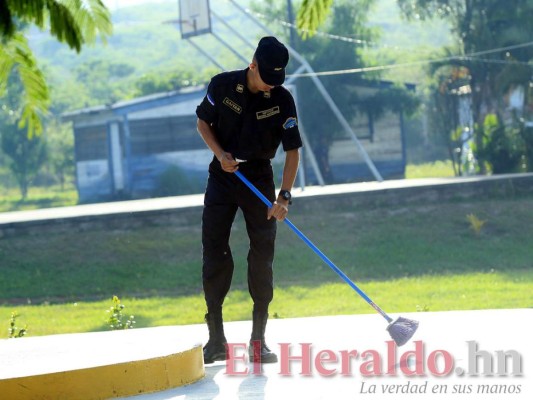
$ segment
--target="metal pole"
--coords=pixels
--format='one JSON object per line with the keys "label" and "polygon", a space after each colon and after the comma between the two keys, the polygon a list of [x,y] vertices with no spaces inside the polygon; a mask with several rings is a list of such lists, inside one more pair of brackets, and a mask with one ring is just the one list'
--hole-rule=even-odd
{"label": "metal pole", "polygon": [[234,34],[238,37],[253,50],[255,49],[254,45],[249,41],[235,29],[229,25],[226,21],[211,10],[211,13],[213,17],[220,22],[225,26]]}
{"label": "metal pole", "polygon": [[207,58],[221,70],[223,71],[226,69],[220,64],[208,53],[195,43],[193,42],[191,38],[187,38],[186,40],[198,51]]}
{"label": "metal pole", "polygon": [[[354,132],[347,121],[342,114],[325,88],[322,83],[315,75],[311,75],[311,78],[314,82],[317,88],[320,92],[324,98],[326,102],[330,107],[345,130],[350,136],[353,140],[357,146],[367,165],[375,177],[379,182],[383,181],[382,177]],[[307,71],[311,73],[315,73],[305,59],[302,58],[303,63],[306,67]]]}
{"label": "metal pole", "polygon": [[296,39],[294,29],[294,21],[295,23],[293,9],[291,0],[287,0],[287,10],[288,20],[291,25],[289,28],[289,33],[290,45],[292,48],[296,48]]}
{"label": "metal pole", "polygon": [[233,48],[225,41],[219,36],[213,32],[212,31],[212,35],[227,48],[235,55],[246,64],[248,64],[251,60],[252,59],[248,60],[245,58],[238,52]]}

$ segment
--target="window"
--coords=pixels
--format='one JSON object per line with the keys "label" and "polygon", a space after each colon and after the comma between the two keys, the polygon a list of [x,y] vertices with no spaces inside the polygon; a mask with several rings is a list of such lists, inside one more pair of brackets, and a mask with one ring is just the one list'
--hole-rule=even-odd
{"label": "window", "polygon": [[196,129],[196,119],[192,114],[191,116],[181,117],[158,118],[156,119],[134,120],[130,121],[131,147],[133,155],[144,155],[187,150],[193,149],[206,148]]}
{"label": "window", "polygon": [[93,127],[75,128],[75,141],[76,161],[82,161],[108,159],[108,148],[106,130],[106,126],[91,126]]}

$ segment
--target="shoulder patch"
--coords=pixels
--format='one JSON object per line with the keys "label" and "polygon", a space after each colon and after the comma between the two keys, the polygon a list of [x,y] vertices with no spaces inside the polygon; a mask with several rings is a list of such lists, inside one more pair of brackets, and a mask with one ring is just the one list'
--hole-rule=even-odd
{"label": "shoulder patch", "polygon": [[286,130],[294,127],[298,125],[297,123],[297,119],[294,117],[289,117],[283,124],[283,128]]}

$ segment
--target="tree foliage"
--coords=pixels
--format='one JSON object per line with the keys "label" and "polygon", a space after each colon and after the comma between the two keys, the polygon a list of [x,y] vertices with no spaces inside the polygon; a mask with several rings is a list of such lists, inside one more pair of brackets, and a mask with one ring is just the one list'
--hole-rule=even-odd
{"label": "tree foliage", "polygon": [[325,23],[330,13],[331,8],[333,4],[333,0],[303,0],[297,16],[297,27],[303,31],[303,37],[313,36],[318,27]]}
{"label": "tree foliage", "polygon": [[31,139],[34,132],[39,134],[42,130],[40,116],[46,112],[49,102],[49,90],[44,76],[36,61],[24,35],[19,32],[12,34],[10,39],[4,42],[0,42],[0,96],[6,93],[8,79],[13,69],[17,73],[25,89],[22,94],[23,100],[23,109],[21,117],[18,123],[20,129],[27,127],[28,134]]}
{"label": "tree foliage", "polygon": [[[487,137],[498,137],[498,142],[502,144],[503,132],[512,130],[516,128],[514,119],[504,117],[508,112],[508,106],[503,100],[509,91],[519,86],[527,89],[530,85],[533,69],[531,62],[533,58],[533,23],[533,0],[516,0],[511,4],[498,0],[397,0],[403,12],[409,18],[431,18],[436,16],[448,19],[452,24],[461,57],[456,57],[446,65],[453,65],[459,68],[465,68],[468,72],[468,79],[464,84],[470,88],[472,100],[472,110],[475,127],[474,134],[475,147],[479,158],[480,171],[485,173],[485,163],[495,159],[495,154],[490,154],[490,150],[501,151],[502,146],[485,147]],[[496,130],[486,131],[486,120],[488,115],[496,115],[501,124]],[[451,88],[457,84],[453,76],[449,76],[448,83]],[[509,172],[515,169],[514,162],[509,161]],[[441,76],[440,64],[433,71]],[[496,170],[501,171],[503,167],[499,166]],[[509,133],[513,138],[518,135]]]}
{"label": "tree foliage", "polygon": [[47,155],[46,164],[50,171],[58,182],[63,191],[67,182],[74,177],[75,167],[74,144],[74,137],[70,124],[62,123],[56,118],[54,118],[46,124],[45,136],[47,147]]}
{"label": "tree foliage", "polygon": [[24,32],[29,25],[34,25],[41,29],[46,29],[59,41],[65,43],[71,48],[79,52],[83,45],[94,42],[98,37],[104,40],[112,33],[112,26],[109,12],[101,0],[2,0],[0,6],[0,96],[5,94],[7,80],[12,71],[20,76],[24,90],[24,97],[23,110],[19,124],[19,128],[27,127],[28,137],[32,137],[34,133],[40,134],[42,130],[41,116],[46,112],[49,102],[49,90],[42,72],[38,65],[28,44]]}
{"label": "tree foliage", "polygon": [[3,98],[0,102],[0,142],[3,153],[9,157],[8,166],[19,187],[22,199],[25,199],[31,182],[38,172],[46,157],[46,145],[43,137],[35,135],[31,137],[25,134],[23,130],[19,127],[17,122],[20,120],[23,110],[19,94],[22,83],[18,76],[12,76],[6,86],[8,86],[8,95]]}

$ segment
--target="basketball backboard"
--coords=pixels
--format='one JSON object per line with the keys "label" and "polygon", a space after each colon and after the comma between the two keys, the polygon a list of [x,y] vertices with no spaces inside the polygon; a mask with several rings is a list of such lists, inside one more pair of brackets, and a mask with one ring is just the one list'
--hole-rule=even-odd
{"label": "basketball backboard", "polygon": [[211,25],[209,4],[209,0],[179,0],[179,3],[181,35],[183,39],[211,32]]}

